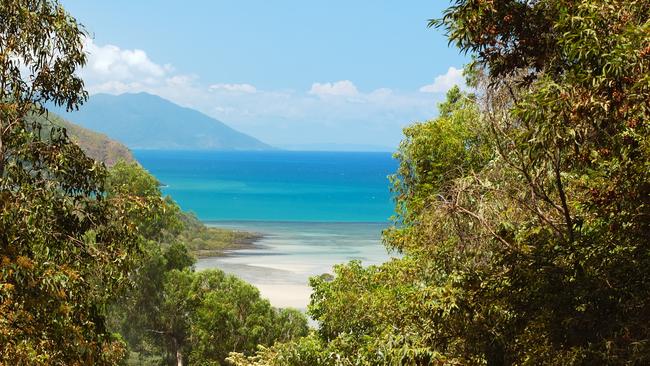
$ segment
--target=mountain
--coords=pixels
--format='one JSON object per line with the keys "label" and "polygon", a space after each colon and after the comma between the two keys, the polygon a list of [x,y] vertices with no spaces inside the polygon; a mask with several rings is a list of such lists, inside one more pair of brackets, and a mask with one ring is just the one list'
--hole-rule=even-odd
{"label": "mountain", "polygon": [[221,122],[197,111],[177,105],[160,97],[145,93],[116,95],[98,94],[92,96],[78,111],[70,112],[58,111],[67,119],[86,128],[103,133],[125,144],[131,149],[174,149],[197,150],[267,150],[273,148],[250,136],[233,129]]}
{"label": "mountain", "polygon": [[131,162],[135,160],[131,152],[126,146],[119,142],[111,139],[106,135],[92,131],[67,121],[53,113],[49,113],[45,119],[45,116],[38,117],[40,122],[44,126],[51,124],[65,128],[70,139],[80,146],[86,155],[98,161],[104,162],[108,166],[114,165],[117,161],[122,160]]}

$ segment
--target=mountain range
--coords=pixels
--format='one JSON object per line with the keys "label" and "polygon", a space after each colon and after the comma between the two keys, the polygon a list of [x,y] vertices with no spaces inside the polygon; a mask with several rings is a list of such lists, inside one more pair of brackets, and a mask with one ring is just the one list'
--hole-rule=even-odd
{"label": "mountain range", "polygon": [[105,134],[112,139],[118,140],[133,149],[190,150],[270,150],[274,148],[253,137],[235,130],[221,122],[195,110],[182,107],[160,97],[146,93],[128,94],[119,95],[99,94],[92,95],[86,103],[77,111],[69,112],[54,108],[54,112],[82,127]]}

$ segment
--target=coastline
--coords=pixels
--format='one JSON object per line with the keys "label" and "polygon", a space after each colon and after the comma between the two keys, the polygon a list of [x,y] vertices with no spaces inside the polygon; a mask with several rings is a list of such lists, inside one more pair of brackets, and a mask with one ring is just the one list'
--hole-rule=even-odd
{"label": "coastline", "polygon": [[[234,242],[230,245],[228,247],[216,249],[205,249],[195,250],[193,253],[197,259],[221,258],[230,256],[234,251],[254,249],[257,247],[257,243],[263,239],[264,239],[265,235],[261,233],[236,230],[231,231],[247,236]],[[217,227],[221,230],[226,228]]]}
{"label": "coastline", "polygon": [[361,261],[365,265],[381,264],[390,257],[381,243],[381,231],[387,224],[380,223],[306,222],[280,222],[276,221],[240,222],[231,221],[227,223],[203,222],[213,227],[252,233],[256,233],[255,237],[222,251],[216,251],[199,259],[195,267],[197,271],[213,268],[217,268],[241,278],[258,289],[263,298],[268,299],[273,306],[279,308],[294,308],[304,311],[309,305],[312,289],[309,285],[309,278],[331,272],[334,265],[355,260]]}

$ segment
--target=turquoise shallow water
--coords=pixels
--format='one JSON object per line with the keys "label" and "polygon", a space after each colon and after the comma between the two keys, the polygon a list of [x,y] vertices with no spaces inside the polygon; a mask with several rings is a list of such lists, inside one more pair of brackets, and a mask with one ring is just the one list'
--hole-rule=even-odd
{"label": "turquoise shallow water", "polygon": [[299,152],[280,151],[262,152],[216,152],[152,151],[142,150],[134,152],[138,161],[165,185],[164,192],[171,195],[184,209],[193,211],[203,220],[305,221],[328,222],[387,222],[393,211],[387,176],[395,171],[397,165],[390,153]]}
{"label": "turquoise shallow water", "polygon": [[200,259],[196,265],[197,270],[218,268],[235,275],[258,287],[262,295],[270,300],[274,306],[306,309],[311,291],[307,283],[310,276],[332,272],[333,265],[359,259],[364,265],[378,264],[387,260],[389,256],[381,243],[381,232],[387,225],[393,210],[387,176],[395,171],[396,163],[388,153],[269,152],[193,152],[171,151],[135,151],[136,158],[165,185],[164,192],[171,195],[184,209],[193,211],[208,225],[261,233],[264,237],[257,242],[254,248],[234,251],[223,257]]}

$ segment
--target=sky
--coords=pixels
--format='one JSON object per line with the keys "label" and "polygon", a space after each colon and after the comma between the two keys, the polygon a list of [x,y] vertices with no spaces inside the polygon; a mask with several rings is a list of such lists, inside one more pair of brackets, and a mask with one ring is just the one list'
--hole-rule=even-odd
{"label": "sky", "polygon": [[86,41],[88,63],[81,72],[90,93],[150,92],[180,105],[196,109],[229,125],[275,146],[297,148],[321,145],[344,148],[355,147],[393,150],[402,138],[402,128],[414,122],[433,118],[437,113],[437,105],[451,86],[462,83],[461,69],[469,59],[448,43],[442,30],[427,28],[428,19],[440,17],[448,2],[432,0],[314,0],[310,1],[284,0],[187,0],[183,1],[159,0],[115,0],[109,1],[61,0],[64,7],[85,26],[90,36]]}

